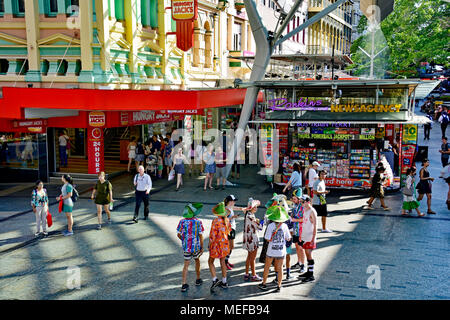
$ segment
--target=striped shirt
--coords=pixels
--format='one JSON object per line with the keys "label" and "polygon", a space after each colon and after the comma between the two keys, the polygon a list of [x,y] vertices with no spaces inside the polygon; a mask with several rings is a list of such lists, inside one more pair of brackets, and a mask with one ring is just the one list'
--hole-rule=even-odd
{"label": "striped shirt", "polygon": [[177,228],[177,232],[181,235],[183,251],[191,253],[197,252],[201,250],[200,234],[203,234],[204,228],[201,221],[196,218],[188,218],[180,220]]}
{"label": "striped shirt", "polygon": [[[303,212],[304,210],[302,205],[300,204],[299,204],[293,208],[291,214],[292,218],[297,219],[301,219],[303,216]],[[293,222],[293,227],[294,235],[296,236],[300,236],[301,234],[302,224],[299,222]]]}

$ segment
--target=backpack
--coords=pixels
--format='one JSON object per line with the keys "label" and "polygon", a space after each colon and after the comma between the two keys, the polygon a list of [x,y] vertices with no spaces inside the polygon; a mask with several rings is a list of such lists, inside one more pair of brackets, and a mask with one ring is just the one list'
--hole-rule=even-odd
{"label": "backpack", "polygon": [[78,200],[79,196],[79,194],[76,188],[74,187],[76,186],[73,186],[72,197],[71,195],[72,202],[76,202]]}
{"label": "backpack", "polygon": [[442,124],[448,124],[450,119],[449,118],[448,113],[444,112],[443,114],[442,112]]}

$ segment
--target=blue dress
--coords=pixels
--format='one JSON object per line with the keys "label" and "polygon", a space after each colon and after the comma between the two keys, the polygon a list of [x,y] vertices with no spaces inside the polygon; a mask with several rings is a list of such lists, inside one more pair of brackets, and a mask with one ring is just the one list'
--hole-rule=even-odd
{"label": "blue dress", "polygon": [[209,173],[212,174],[216,173],[215,155],[214,151],[211,155],[208,153],[206,153],[205,161],[206,163],[205,169],[205,173]]}
{"label": "blue dress", "polygon": [[180,158],[176,159],[176,162],[174,168],[176,174],[183,174],[185,173],[184,162],[183,164],[183,159],[178,159]]}

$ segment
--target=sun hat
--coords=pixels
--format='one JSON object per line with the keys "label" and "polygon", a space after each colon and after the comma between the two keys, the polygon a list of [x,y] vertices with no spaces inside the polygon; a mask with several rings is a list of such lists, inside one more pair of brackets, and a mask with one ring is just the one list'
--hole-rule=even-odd
{"label": "sun hat", "polygon": [[273,196],[265,205],[266,208],[269,208],[282,202],[282,199],[286,200],[286,196],[281,194],[281,195],[276,194],[278,193],[273,193]]}
{"label": "sun hat", "polygon": [[217,216],[227,216],[228,214],[228,210],[225,206],[225,203],[223,202],[221,202],[212,208],[213,215],[214,213]]}
{"label": "sun hat", "polygon": [[202,203],[190,203],[186,205],[183,212],[183,217],[186,218],[192,218],[197,215],[202,211],[203,205]]}
{"label": "sun hat", "polygon": [[278,205],[271,207],[267,210],[266,215],[268,220],[275,222],[284,222],[290,219],[290,218],[287,211],[285,207],[281,205]]}
{"label": "sun hat", "polygon": [[250,197],[248,204],[248,206],[244,209],[246,210],[250,210],[261,205],[260,201],[259,200],[255,200],[251,198]]}

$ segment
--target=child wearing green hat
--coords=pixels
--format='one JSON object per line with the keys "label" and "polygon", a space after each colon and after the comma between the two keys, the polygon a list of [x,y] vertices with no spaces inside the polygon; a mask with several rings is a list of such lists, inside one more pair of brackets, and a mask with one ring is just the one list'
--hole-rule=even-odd
{"label": "child wearing green hat", "polygon": [[190,287],[187,283],[187,274],[189,265],[192,258],[194,258],[197,279],[195,283],[196,287],[204,283],[200,277],[200,261],[199,259],[203,252],[203,234],[204,230],[202,222],[195,217],[202,211],[203,204],[199,203],[193,203],[185,206],[183,213],[183,217],[180,221],[177,228],[177,236],[182,241],[182,245],[184,258],[184,266],[182,274],[182,286],[181,291],[184,292]]}
{"label": "child wearing green hat", "polygon": [[[213,291],[215,287],[219,286],[225,289],[228,289],[227,278],[227,269],[225,260],[230,251],[230,246],[228,236],[231,231],[231,227],[229,219],[227,217],[229,211],[226,207],[224,202],[220,202],[211,210],[217,216],[212,223],[209,238],[209,255],[208,263],[212,278],[212,282],[211,291]],[[220,261],[222,276],[222,281],[217,280],[214,262],[217,257]]]}
{"label": "child wearing green hat", "polygon": [[257,285],[262,290],[267,290],[266,282],[271,264],[274,262],[277,274],[278,284],[276,292],[280,292],[283,272],[283,262],[286,255],[286,241],[290,241],[292,238],[288,227],[284,222],[290,219],[286,208],[282,205],[277,205],[269,208],[266,213],[268,221],[271,221],[268,226],[264,237],[268,242],[267,256],[266,257],[262,284]]}

